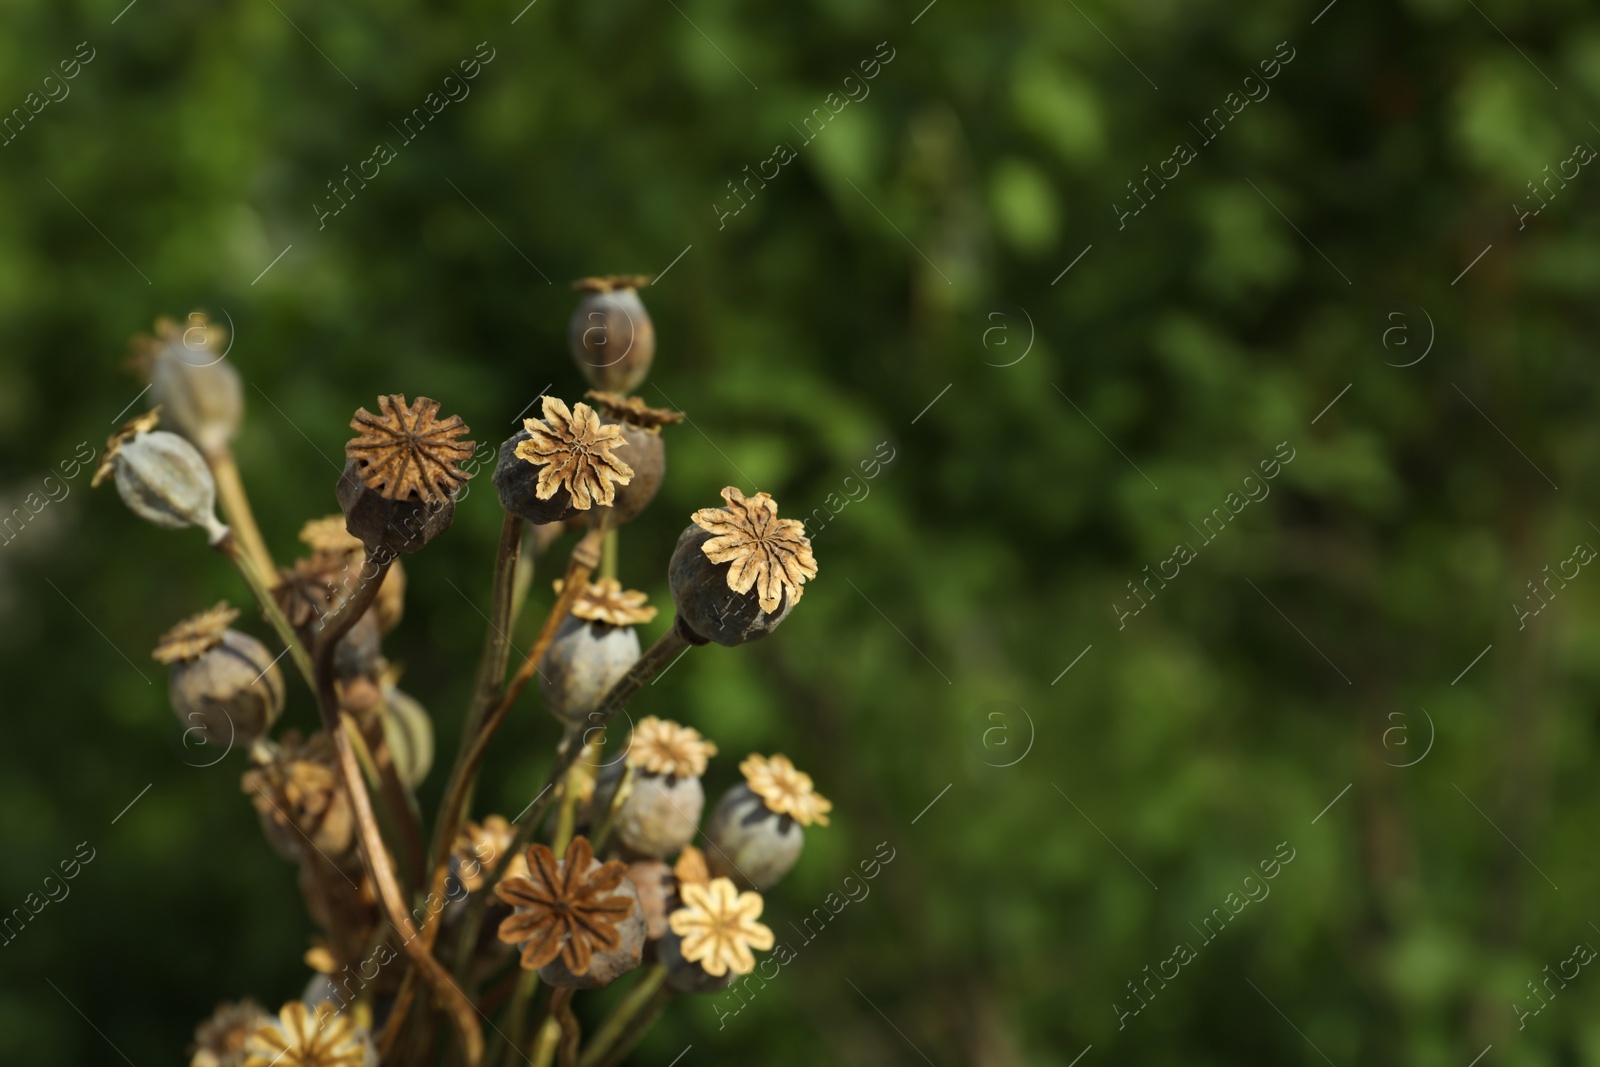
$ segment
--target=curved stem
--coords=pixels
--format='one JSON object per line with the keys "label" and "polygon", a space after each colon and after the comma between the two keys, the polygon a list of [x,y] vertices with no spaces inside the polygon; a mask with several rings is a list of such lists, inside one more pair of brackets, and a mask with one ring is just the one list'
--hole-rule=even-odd
{"label": "curved stem", "polygon": [[[675,620],[674,624],[645,652],[624,677],[614,684],[589,718],[593,724],[585,730],[586,735],[602,729],[631,697],[692,644],[683,635]],[[586,746],[572,744],[559,754],[536,798],[518,822],[518,828],[511,845],[500,857],[486,883],[493,886],[503,877],[512,857],[526,848],[555,798],[553,787],[568,771]],[[463,926],[463,935],[475,938],[487,900],[487,893],[472,897]]]}
{"label": "curved stem", "polygon": [[580,1060],[580,1067],[591,1067],[610,1051],[627,1027],[655,996],[662,987],[666,977],[666,970],[661,964],[655,964],[640,977],[624,998],[594,1033]]}
{"label": "curved stem", "polygon": [[251,561],[261,574],[270,575],[276,574],[276,568],[253,514],[231,449],[226,446],[205,456],[212,470],[218,493],[218,500],[225,519],[238,534]]}
{"label": "curved stem", "polygon": [[[342,725],[334,684],[334,650],[338,642],[372,604],[394,558],[392,554],[376,561],[376,571],[346,602],[340,611],[328,619],[316,642],[314,659],[317,698],[324,725],[333,739],[358,830],[362,856],[376,888],[382,911],[401,939],[401,948],[429,983],[456,1027],[468,1067],[480,1067],[484,1042],[473,1006],[418,937],[418,932],[406,910],[406,902],[380,834],[369,793],[349,737]],[[346,713],[351,728],[359,729]]]}
{"label": "curved stem", "polygon": [[473,736],[503,680],[509,652],[515,575],[521,551],[524,520],[508,513],[504,520],[497,550],[492,581],[491,613],[466,724],[461,752],[466,750],[466,738]]}
{"label": "curved stem", "polygon": [[574,990],[562,989],[552,996],[551,1011],[560,1028],[560,1040],[557,1047],[559,1067],[577,1067],[578,1053],[581,1040],[581,1028],[572,1010],[571,1002]]}
{"label": "curved stem", "polygon": [[[495,558],[491,594],[491,614],[472,695],[446,793],[447,798],[456,790],[474,737],[485,711],[503,679],[510,641],[509,634],[514,624],[515,585],[525,523],[521,518],[508,514],[504,519]],[[379,1043],[380,1056],[386,1055],[396,1042],[415,993],[416,974],[408,970],[403,980]],[[446,864],[455,840],[444,835],[445,818],[436,820],[431,846],[418,875],[419,883],[427,879],[431,892],[442,892],[443,885],[434,884],[431,874],[437,857],[442,855]],[[431,948],[434,935],[429,922],[425,921],[426,944]],[[470,799],[469,782],[464,788],[463,808]],[[457,974],[464,975],[467,970],[465,959]]]}
{"label": "curved stem", "polygon": [[[534,674],[558,627],[568,614],[597,562],[600,532],[597,528],[590,531],[573,550],[562,591],[545,622],[538,638],[500,699],[486,715],[469,742],[455,768],[436,822],[431,893],[442,893],[448,874],[449,851],[465,814],[470,788],[492,737]],[[438,928],[438,915],[430,915],[424,926],[425,943],[431,945]]]}
{"label": "curved stem", "polygon": [[313,663],[306,648],[278,606],[263,578],[235,536],[230,534],[214,546],[229,559],[246,583],[275,631],[288,649],[297,667],[314,694],[317,687]]}

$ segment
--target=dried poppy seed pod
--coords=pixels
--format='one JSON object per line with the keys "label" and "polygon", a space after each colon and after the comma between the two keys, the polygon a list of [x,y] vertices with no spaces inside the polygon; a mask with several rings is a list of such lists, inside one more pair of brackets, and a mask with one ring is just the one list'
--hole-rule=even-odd
{"label": "dried poppy seed pod", "polygon": [[[582,728],[600,700],[640,657],[642,647],[632,626],[652,620],[657,610],[647,605],[645,593],[623,590],[615,579],[606,579],[587,585],[574,602],[570,616],[563,621],[540,663],[540,684],[546,707],[558,720],[574,728]],[[564,581],[556,581],[555,590],[559,595]]]}
{"label": "dried poppy seed pod", "polygon": [[156,409],[129,422],[110,438],[91,485],[96,486],[113,473],[119,494],[131,510],[154,525],[173,530],[195,525],[206,531],[210,545],[218,546],[231,531],[215,514],[216,488],[212,473],[197,449],[178,434],[153,429],[159,417]]}
{"label": "dried poppy seed pod", "polygon": [[268,840],[283,857],[302,860],[312,848],[329,862],[346,869],[359,869],[360,861],[356,843],[354,818],[349,797],[345,792],[332,739],[320,730],[302,744],[298,731],[288,730],[279,745],[257,745],[252,751],[253,767],[241,779],[241,790],[249,796],[259,815]]}
{"label": "dried poppy seed pod", "polygon": [[615,828],[618,839],[635,854],[661,859],[678,852],[696,836],[705,798],[701,782],[708,760],[717,750],[715,744],[702,738],[698,731],[651,715],[640,721],[634,730],[626,759],[635,767],[632,789],[618,809]]}
{"label": "dried poppy seed pod", "polygon": [[718,877],[707,883],[686,882],[681,885],[682,907],[669,914],[669,933],[658,945],[658,957],[667,969],[667,984],[680,992],[711,992],[724,987],[739,975],[748,974],[756,968],[753,950],[769,951],[776,942],[772,930],[758,921],[765,905],[760,893],[749,891],[740,892],[730,879]]}
{"label": "dried poppy seed pod", "polygon": [[718,802],[707,827],[707,837],[715,846],[706,857],[712,875],[730,878],[740,886],[765,890],[776,883],[796,864],[803,845],[802,826],[827,825],[832,803],[814,791],[812,780],[781,754],[769,759],[753,754],[739,765],[747,781],[729,791]]}
{"label": "dried poppy seed pod", "polygon": [[562,623],[540,663],[540,686],[546,708],[559,721],[579,729],[611,686],[621,679],[642,654],[636,631],[628,627],[615,627],[570,616]]}
{"label": "dried poppy seed pod", "polygon": [[632,910],[615,926],[621,942],[615,949],[594,952],[584,975],[575,975],[560,956],[538,970],[540,981],[548,985],[561,988],[592,989],[608,985],[622,975],[639,966],[648,934],[648,924],[635,886],[625,876],[613,892],[613,898],[624,898],[632,902]]}
{"label": "dried poppy seed pod", "polygon": [[342,1003],[328,1000],[311,1007],[297,999],[284,1004],[280,1012],[246,1040],[244,1067],[270,1067],[281,1062],[308,1067],[365,1067],[377,1060],[368,1032],[356,1023],[357,1012],[344,1012]]}
{"label": "dried poppy seed pod", "polygon": [[655,352],[654,326],[636,290],[650,281],[649,276],[629,275],[582,279],[574,283],[573,288],[583,294],[569,322],[569,348],[581,372],[594,388],[622,393],[635,389],[648,374]]}
{"label": "dried poppy seed pod", "polygon": [[686,994],[709,994],[719,992],[729,987],[738,976],[729,970],[716,977],[707,973],[700,963],[686,959],[683,954],[683,939],[669,928],[656,943],[657,961],[667,970],[666,984],[676,992]]}
{"label": "dried poppy seed pod", "polygon": [[525,418],[523,429],[502,445],[493,479],[503,506],[510,513],[535,524],[558,523],[595,508],[610,509],[618,487],[628,485],[634,473],[630,465],[612,454],[615,449],[628,447],[620,427],[604,425],[595,411],[580,401],[570,409],[563,401],[546,395],[542,402],[543,419]]}
{"label": "dried poppy seed pod", "polygon": [[714,809],[706,830],[708,839],[715,847],[708,853],[707,862],[714,874],[730,878],[742,887],[766,889],[777,883],[797,862],[803,847],[803,834],[794,819],[770,811],[748,785],[740,784],[724,794]]}
{"label": "dried poppy seed pod", "polygon": [[169,696],[174,710],[187,732],[198,731],[204,743],[230,748],[237,742],[249,743],[265,733],[283,709],[285,700],[284,678],[273,657],[261,641],[228,627],[239,613],[223,602],[178,624],[163,635],[152,657],[171,666]]}
{"label": "dried poppy seed pod", "polygon": [[631,790],[618,811],[615,830],[618,838],[633,853],[660,859],[675,853],[696,837],[705,799],[701,780],[697,777],[682,777],[644,773],[636,776]]}
{"label": "dried poppy seed pod", "polygon": [[395,394],[379,397],[379,416],[360,408],[350,424],[360,435],[346,444],[347,463],[336,488],[349,533],[363,541],[369,560],[397,553],[414,553],[452,524],[456,494],[473,475],[458,466],[473,455],[473,442],[458,440],[470,430],[458,416],[438,420],[439,402],[420,396],[408,407],[404,395]]}
{"label": "dried poppy seed pod", "polygon": [[204,313],[192,312],[186,329],[166,317],[156,320],[155,335],[135,338],[133,363],[145,372],[151,387],[152,402],[161,408],[167,425],[196,445],[206,455],[222,452],[237,432],[243,413],[242,385],[238,370],[225,362],[227,331],[209,322]]}
{"label": "dried poppy seed pod", "polygon": [[570,841],[563,859],[558,862],[549,846],[534,844],[527,849],[528,878],[505,878],[495,886],[495,895],[515,910],[497,929],[500,941],[521,947],[521,967],[538,971],[545,982],[575,988],[604,984],[640,961],[646,927],[635,891],[625,882],[625,865],[617,861],[597,863],[588,839],[578,835]]}
{"label": "dried poppy seed pod", "polygon": [[657,494],[665,476],[665,452],[661,427],[682,421],[684,415],[673,410],[649,408],[638,397],[624,397],[618,394],[592,390],[586,395],[595,400],[605,424],[619,426],[628,445],[625,455],[635,474],[628,484],[617,489],[612,511],[612,523],[617,526],[630,521],[644,510]]}
{"label": "dried poppy seed pod", "polygon": [[677,895],[677,884],[671,866],[659,860],[651,859],[634,862],[628,866],[626,878],[634,887],[641,906],[641,913],[646,923],[646,936],[648,941],[658,941],[668,931],[668,915],[679,906]]}
{"label": "dried poppy seed pod", "polygon": [[749,499],[731,485],[721,492],[728,507],[695,511],[692,524],[681,534],[669,565],[669,582],[679,619],[691,638],[732,647],[767,635],[782,622],[802,594],[804,583],[817,575],[816,563],[801,522],[777,517],[777,503],[764,491]]}
{"label": "dried poppy seed pod", "polygon": [[190,1067],[243,1067],[245,1059],[244,1043],[258,1030],[273,1021],[254,1000],[246,999],[236,1003],[219,1003],[212,1016],[196,1028],[194,1041],[189,1050],[191,1056]]}

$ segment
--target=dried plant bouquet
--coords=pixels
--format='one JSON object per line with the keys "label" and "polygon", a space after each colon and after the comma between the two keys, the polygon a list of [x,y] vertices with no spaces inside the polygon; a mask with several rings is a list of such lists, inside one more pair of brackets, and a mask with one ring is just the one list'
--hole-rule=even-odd
{"label": "dried plant bouquet", "polygon": [[[153,654],[170,668],[170,702],[187,733],[249,759],[240,783],[273,850],[297,866],[305,907],[321,932],[304,954],[311,973],[302,996],[269,1013],[251,999],[223,1005],[196,1030],[192,1067],[356,1067],[444,1063],[593,1067],[621,1062],[674,995],[716,993],[750,970],[775,937],[760,921],[764,892],[797,863],[806,827],[826,824],[830,805],[786,757],[751,755],[739,765],[745,781],[719,799],[705,825],[706,852],[694,846],[706,804],[701,779],[718,747],[692,727],[647,715],[616,752],[606,754],[606,727],[647,682],[689,648],[713,642],[730,647],[767,636],[787,617],[818,570],[801,522],[781,517],[770,495],[723,488],[723,506],[696,510],[666,561],[675,619],[648,649],[635,633],[657,610],[615,579],[618,528],[649,505],[665,477],[664,429],[682,418],[628,395],[649,373],[656,335],[636,290],[647,278],[585,278],[569,330],[571,352],[591,386],[587,404],[543,397],[541,413],[501,446],[493,479],[505,516],[490,578],[492,607],[458,750],[432,823],[426,827],[414,793],[433,763],[433,720],[401,688],[381,643],[403,618],[406,577],[400,560],[446,532],[475,467],[468,427],[433,398],[386,395],[354,414],[344,468],[333,491],[343,514],[306,521],[303,556],[280,570],[257,526],[229,447],[244,413],[238,373],[222,359],[223,333],[197,313],[182,333],[167,319],[134,344],[134,366],[150,380],[154,408],[113,435],[94,483],[110,478],[132,511],[163,528],[199,527],[246,583],[282,651],[232,627],[241,613],[224,602],[172,626]],[[541,699],[561,728],[544,784],[517,819],[470,810],[481,766],[498,729],[537,673]],[[509,637],[525,602],[534,559],[568,529],[580,532],[536,641],[513,672]],[[310,735],[274,728],[294,693],[279,664],[286,654],[306,684],[322,725]],[[573,999],[619,980],[630,986],[609,1015],[585,1034]]]}

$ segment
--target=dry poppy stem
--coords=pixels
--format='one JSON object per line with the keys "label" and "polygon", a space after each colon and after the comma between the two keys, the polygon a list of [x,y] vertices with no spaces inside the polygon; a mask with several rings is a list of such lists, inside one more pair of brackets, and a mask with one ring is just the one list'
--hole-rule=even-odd
{"label": "dry poppy stem", "polygon": [[276,574],[276,568],[253,514],[232,450],[225,446],[213,452],[204,454],[212,470],[218,493],[218,499],[224,518],[237,533],[246,552],[259,573],[267,575]]}
{"label": "dry poppy stem", "polygon": [[629,1023],[649,1002],[663,985],[667,974],[664,966],[655,963],[641,975],[623,999],[594,1033],[580,1060],[581,1067],[589,1067],[610,1051]]}
{"label": "dry poppy stem", "polygon": [[575,989],[559,989],[552,996],[551,1011],[560,1028],[560,1040],[557,1047],[559,1067],[578,1067],[578,1056],[581,1039],[581,1028],[572,1010],[571,1002]]}
{"label": "dry poppy stem", "polygon": [[[606,1021],[578,1062],[578,1067],[614,1067],[622,1061],[657,1019],[675,993],[664,985],[665,969],[658,964],[638,982],[611,1018]],[[599,1043],[616,1020],[619,1031],[609,1048]]]}
{"label": "dry poppy stem", "polygon": [[[683,650],[692,647],[675,620],[674,625],[659,637],[626,674],[607,693],[590,717],[596,724],[586,729],[586,733],[603,730],[609,721],[634,694],[674,660]],[[568,772],[586,746],[568,745],[559,755],[535,800],[521,819],[511,845],[499,859],[488,880],[489,885],[497,884],[503,876],[512,858],[526,848],[554,800],[552,786]],[[463,926],[463,938],[475,939],[487,898],[481,893],[472,899]]]}
{"label": "dry poppy stem", "polygon": [[[458,763],[445,797],[435,831],[434,867],[430,889],[433,894],[442,894],[448,874],[449,852],[464,816],[472,784],[492,737],[537,670],[537,665],[584,587],[598,559],[598,546],[601,530],[597,527],[588,532],[573,550],[563,588],[551,610],[536,641],[500,699],[483,719]],[[424,936],[430,947],[437,932],[439,910],[424,923]]]}
{"label": "dry poppy stem", "polygon": [[393,556],[378,561],[376,572],[327,623],[316,644],[315,666],[316,692],[325,727],[333,737],[359,833],[360,851],[375,885],[384,914],[401,939],[401,948],[437,994],[456,1028],[468,1067],[480,1067],[483,1053],[483,1040],[474,1007],[418,937],[418,932],[406,910],[406,902],[380,834],[368,791],[349,736],[342,728],[334,682],[333,658],[337,643],[371,605],[392,562]]}
{"label": "dry poppy stem", "polygon": [[602,849],[611,831],[618,812],[632,790],[635,770],[633,763],[629,762],[625,764],[622,780],[619,783],[603,820],[591,835],[591,840],[597,852]]}
{"label": "dry poppy stem", "polygon": [[617,573],[619,546],[619,530],[611,529],[606,532],[602,547],[602,557],[600,571],[602,578],[616,579]]}
{"label": "dry poppy stem", "polygon": [[349,738],[371,786],[377,788],[387,819],[396,836],[403,842],[406,854],[407,882],[413,885],[418,884],[425,874],[425,856],[419,822],[409,794],[399,779],[385,738],[380,734],[375,748],[369,746],[364,735],[356,727]]}
{"label": "dry poppy stem", "polygon": [[234,535],[230,534],[216,546],[233,564],[250,589],[276,633],[284,643],[309,687],[316,693],[315,670],[309,653],[280,609],[261,575]]}
{"label": "dry poppy stem", "polygon": [[537,991],[539,983],[537,970],[521,970],[510,999],[506,1017],[509,1031],[506,1037],[507,1048],[502,1058],[506,1067],[513,1067],[521,1056],[525,1037],[529,1003]]}
{"label": "dry poppy stem", "polygon": [[[523,519],[508,514],[503,522],[493,573],[489,625],[459,748],[446,795],[450,796],[462,789],[470,790],[470,781],[464,787],[463,780],[470,777],[467,764],[484,716],[500,687],[509,653],[513,581],[521,548]],[[448,809],[441,809],[441,816],[435,826],[431,854],[433,867],[447,862],[454,841],[457,819],[447,819]]]}
{"label": "dry poppy stem", "polygon": [[[598,559],[598,543],[603,527],[595,526],[573,548],[563,589],[551,610],[534,645],[502,697],[476,729],[469,723],[463,737],[463,744],[435,824],[433,866],[427,899],[442,899],[447,885],[450,850],[466,813],[474,780],[491,738],[535,672],[538,663],[583,588]],[[414,998],[414,980],[408,975],[398,994],[380,1044],[384,1050],[391,1047]],[[508,577],[514,572],[516,547],[507,544],[509,522],[502,527],[501,551],[497,553],[496,590],[507,589],[507,617],[501,631],[510,630]],[[425,951],[431,952],[443,911],[443,907],[430,911],[423,923],[422,934]],[[487,893],[474,903],[478,910],[463,929],[463,943],[473,944],[481,922],[481,912]],[[496,885],[513,851],[507,850],[488,885]],[[515,546],[520,546],[520,531],[516,531]],[[526,847],[524,839],[515,848]]]}
{"label": "dry poppy stem", "polygon": [[534,1067],[551,1067],[561,1032],[559,1024],[554,1018],[543,1017],[540,1024],[531,1062]]}
{"label": "dry poppy stem", "polygon": [[[510,645],[509,635],[515,620],[515,583],[521,550],[524,520],[509,513],[503,521],[492,578],[491,613],[483,651],[455,763],[452,768],[447,798],[457,789],[470,748],[471,739],[475,736],[484,713],[503,679]],[[386,1056],[398,1038],[415,992],[415,975],[407,972],[379,1041],[380,1056]],[[444,885],[435,881],[429,872],[442,861],[446,866],[454,838],[445,835],[446,819],[442,816],[436,821],[431,852],[432,862],[418,877],[428,879],[428,888],[435,893],[442,892]],[[430,915],[424,923],[425,944],[431,948],[436,933]],[[466,969],[463,965],[457,977],[464,976]]]}

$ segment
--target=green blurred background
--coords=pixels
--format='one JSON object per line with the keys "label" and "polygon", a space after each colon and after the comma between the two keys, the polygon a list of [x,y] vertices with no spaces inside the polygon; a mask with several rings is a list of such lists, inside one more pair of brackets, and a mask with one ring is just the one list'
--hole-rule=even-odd
{"label": "green blurred background", "polygon": [[[699,726],[722,746],[707,783],[718,794],[748,751],[789,753],[837,806],[766,910],[780,938],[883,841],[897,858],[744,1012],[722,1025],[708,999],[676,1002],[635,1062],[770,1064],[1354,1063],[1484,1065],[1600,1063],[1599,976],[1583,972],[1520,1029],[1513,1007],[1582,940],[1597,943],[1594,746],[1600,578],[1582,570],[1533,618],[1527,585],[1599,535],[1593,334],[1600,256],[1594,170],[1530,191],[1600,131],[1600,11],[1574,0],[1287,3],[826,0],[767,10],[713,0],[306,4],[303,0],[9,0],[0,16],[0,108],[20,107],[86,41],[93,60],[0,151],[0,509],[8,515],[86,441],[97,450],[141,385],[122,369],[129,336],[200,307],[233,326],[249,411],[236,451],[268,540],[284,562],[303,520],[328,513],[349,414],[388,391],[435,396],[493,443],[542,389],[573,400],[583,387],[564,346],[573,277],[670,269],[645,295],[660,341],[646,400],[683,409],[661,498],[622,535],[622,578],[666,606],[665,561],[678,530],[727,483],[771,490],[787,515],[840,504],[846,478],[887,441],[896,458],[814,536],[820,574],[780,634],[754,647],[692,654],[633,706]],[[0,549],[0,907],[13,908],[85,840],[96,858],[0,955],[0,1063],[174,1063],[215,1002],[249,994],[275,1006],[300,991],[311,924],[238,785],[243,754],[197,769],[148,650],[177,618],[246,591],[197,534],[145,526],[85,472]],[[437,722],[442,765],[452,756],[481,632],[500,509],[483,477],[448,535],[412,561],[407,622],[385,645]],[[477,811],[518,811],[541,781],[556,728],[531,697],[511,717],[487,769]],[[1127,985],[1155,967],[1283,841],[1296,858],[1139,1016]],[[391,129],[484,41],[495,55],[470,88],[404,148]],[[1211,545],[1191,530],[1283,442],[1295,458]],[[1282,41],[1295,58],[1209,145],[1194,130]],[[312,203],[385,139],[400,155],[320,231]],[[797,127],[866,60],[892,53],[869,88],[805,145]],[[1115,207],[1180,141],[1199,155],[1120,229]],[[1136,617],[1128,586],[1187,539],[1199,555]],[[719,228],[718,204],[784,140],[798,156]],[[309,695],[291,681],[290,725],[314,723]]]}

